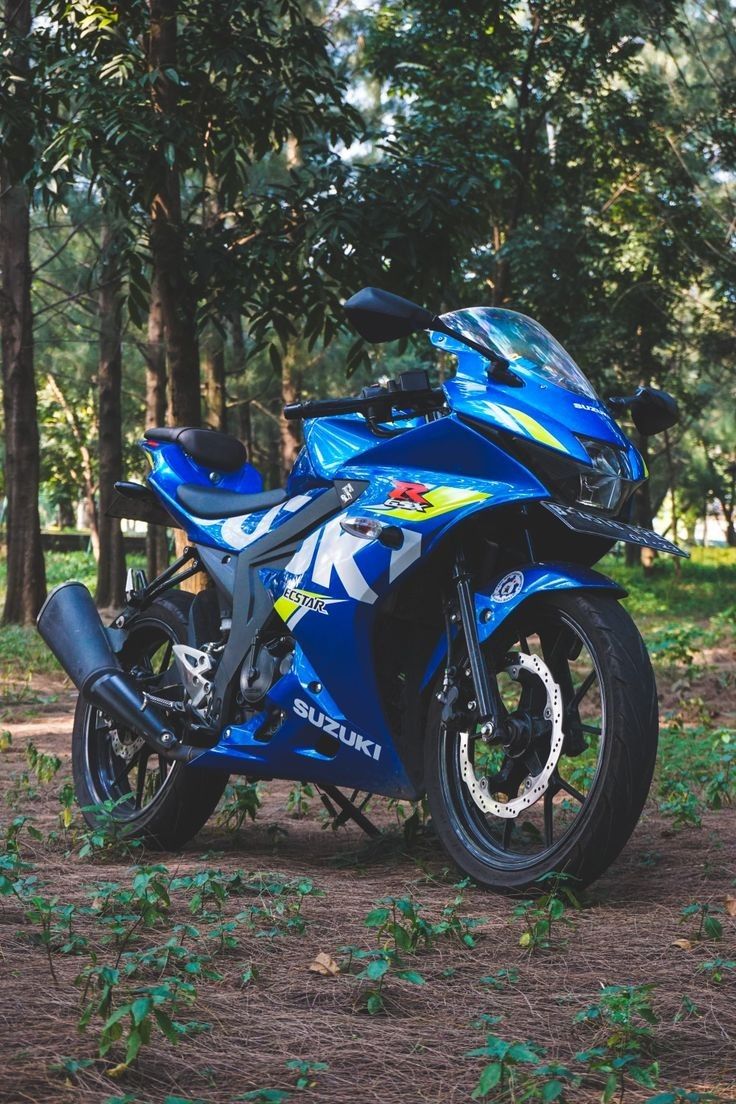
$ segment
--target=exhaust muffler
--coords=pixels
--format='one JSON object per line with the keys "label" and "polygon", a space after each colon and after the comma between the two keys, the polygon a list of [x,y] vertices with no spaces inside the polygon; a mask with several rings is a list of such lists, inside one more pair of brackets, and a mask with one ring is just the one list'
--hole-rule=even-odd
{"label": "exhaust muffler", "polygon": [[145,739],[152,749],[168,759],[189,761],[201,754],[202,749],[184,745],[177,738],[164,717],[139,688],[131,675],[122,668],[116,656],[88,589],[80,582],[65,582],[53,589],[40,610],[37,620],[38,631],[82,696],[116,722],[134,731]]}

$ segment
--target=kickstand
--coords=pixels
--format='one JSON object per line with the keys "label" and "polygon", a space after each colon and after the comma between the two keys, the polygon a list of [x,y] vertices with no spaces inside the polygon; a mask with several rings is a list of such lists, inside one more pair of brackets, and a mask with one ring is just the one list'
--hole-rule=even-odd
{"label": "kickstand", "polygon": [[[372,795],[369,792],[358,806],[355,802],[360,791],[354,790],[349,799],[339,789],[330,785],[325,785],[318,788],[322,802],[332,818],[332,827],[334,831],[349,820],[353,820],[368,836],[373,837],[380,835],[380,831],[362,811]],[[339,806],[339,812],[335,805]]]}

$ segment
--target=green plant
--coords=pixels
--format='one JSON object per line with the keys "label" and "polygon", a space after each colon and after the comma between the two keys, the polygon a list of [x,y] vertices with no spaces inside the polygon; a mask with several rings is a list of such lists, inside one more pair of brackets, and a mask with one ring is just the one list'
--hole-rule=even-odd
{"label": "green plant", "polygon": [[[430,948],[439,937],[455,937],[469,947],[475,946],[471,930],[483,921],[460,916],[457,912],[464,898],[460,893],[443,909],[440,920],[432,922],[421,915],[421,908],[407,897],[389,897],[381,899],[364,919],[364,925],[375,931],[379,946],[371,950],[344,946],[340,952],[348,957],[343,970],[349,973],[354,961],[363,965],[356,978],[370,983],[365,994],[365,1008],[372,1015],[385,1010],[384,992],[385,982],[389,976],[417,985],[425,984],[424,976],[404,962],[402,954],[414,955],[422,948]],[[464,881],[457,888],[465,887]]]}
{"label": "green plant", "polygon": [[297,782],[292,786],[287,797],[286,810],[288,815],[295,819],[299,819],[307,814],[310,804],[310,799],[314,799],[314,788],[308,783]]}
{"label": "green plant", "polygon": [[78,854],[81,859],[100,853],[108,853],[131,854],[142,847],[142,841],[129,835],[129,829],[124,821],[115,816],[115,810],[118,805],[125,803],[128,799],[127,794],[117,799],[105,801],[93,806],[87,806],[82,809],[82,813],[88,813],[94,816],[95,824],[80,831],[77,838],[80,845]]}
{"label": "green plant", "polygon": [[573,1022],[594,1024],[599,1027],[604,1039],[602,1044],[581,1052],[576,1057],[603,1078],[602,1101],[607,1104],[618,1090],[623,1101],[627,1077],[646,1088],[656,1088],[659,1073],[658,1062],[647,1060],[646,1055],[653,1049],[654,1041],[652,1027],[659,1022],[651,1002],[652,984],[634,986],[617,985],[604,987],[601,991],[598,1001],[577,1013]]}
{"label": "green plant", "polygon": [[58,798],[61,808],[58,815],[62,828],[65,830],[71,827],[73,820],[73,809],[75,798],[74,788],[72,782],[65,782],[59,791]]}
{"label": "green plant", "polygon": [[471,1095],[473,1100],[484,1099],[493,1094],[494,1099],[508,1096],[513,1102],[540,1101],[548,1104],[556,1100],[563,1104],[567,1087],[575,1087],[580,1081],[567,1067],[560,1064],[543,1062],[545,1051],[532,1042],[507,1041],[496,1035],[488,1034],[484,1045],[466,1052],[465,1057],[490,1059],[483,1068]]}
{"label": "green plant", "polygon": [[719,956],[713,959],[702,963],[698,966],[699,971],[705,974],[707,979],[719,985],[723,981],[727,974],[736,969],[736,960],[725,959]]}
{"label": "green plant", "polygon": [[11,749],[12,745],[12,733],[8,730],[0,730],[0,752],[5,752]]}
{"label": "green plant", "polygon": [[502,990],[510,984],[517,984],[519,977],[518,971],[512,967],[511,969],[503,968],[493,974],[484,976],[479,980],[483,983],[498,991]]}
{"label": "green plant", "polygon": [[665,626],[649,638],[647,647],[654,660],[663,660],[666,665],[678,664],[692,669],[694,662],[695,654],[703,642],[701,629],[694,625],[685,625],[677,623]]}
{"label": "green plant", "polygon": [[313,1075],[319,1073],[329,1070],[329,1064],[324,1062],[298,1059],[286,1060],[285,1064],[287,1069],[295,1071],[298,1076],[294,1087],[299,1091],[309,1088],[314,1088],[317,1082]]}
{"label": "green plant", "polygon": [[[121,971],[107,965],[99,967],[94,964],[77,977],[77,984],[83,987],[82,1001],[83,1009],[78,1024],[79,1030],[86,1030],[96,1017],[102,1020],[98,1038],[98,1052],[103,1058],[118,1041],[126,1047],[122,1067],[128,1067],[136,1058],[141,1048],[150,1041],[155,1026],[169,1042],[176,1043],[186,1036],[209,1030],[211,1025],[197,1021],[179,1022],[175,1017],[182,1007],[190,1007],[196,999],[196,989],[192,982],[175,977],[163,978],[154,984],[138,986],[130,993],[123,993],[121,1003],[117,1003],[120,996]],[[90,989],[94,989],[94,995],[88,1000]]]}
{"label": "green plant", "polygon": [[659,804],[659,809],[662,814],[672,818],[674,828],[679,829],[687,826],[702,827],[702,806],[697,796],[688,783],[670,778],[665,778],[660,786],[659,794],[662,799]]}
{"label": "green plant", "polygon": [[26,746],[26,760],[29,768],[41,783],[50,783],[61,766],[61,758],[39,751],[33,742],[29,740]]}
{"label": "green plant", "polygon": [[694,902],[681,910],[680,915],[681,921],[696,920],[697,926],[695,931],[689,937],[696,942],[702,939],[719,940],[723,938],[723,927],[721,921],[717,919],[715,913],[723,913],[722,908],[708,903]]}
{"label": "green plant", "polygon": [[553,943],[553,934],[555,925],[572,926],[572,921],[567,914],[567,907],[579,908],[580,904],[571,887],[565,883],[569,880],[566,875],[553,872],[539,879],[539,883],[550,882],[550,889],[536,898],[522,901],[513,909],[512,917],[522,921],[525,929],[519,939],[519,945],[533,953],[537,950],[549,950]]}
{"label": "green plant", "polygon": [[236,831],[241,828],[246,819],[255,821],[257,812],[261,805],[261,784],[257,782],[236,781],[226,787],[225,793],[218,817],[220,824],[228,830]]}

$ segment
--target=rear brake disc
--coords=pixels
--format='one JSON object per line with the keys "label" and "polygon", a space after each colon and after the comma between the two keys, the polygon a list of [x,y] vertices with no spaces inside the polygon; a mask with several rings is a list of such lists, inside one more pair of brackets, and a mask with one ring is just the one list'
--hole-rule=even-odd
{"label": "rear brake disc", "polygon": [[485,813],[506,819],[515,818],[541,798],[547,789],[560,757],[564,739],[562,694],[548,667],[538,656],[519,653],[512,664],[504,670],[515,681],[519,681],[520,671],[525,670],[540,679],[546,692],[546,704],[544,708],[544,719],[550,722],[552,727],[549,755],[541,771],[538,775],[528,775],[522,782],[518,796],[499,802],[489,791],[487,777],[477,777],[469,755],[470,735],[467,731],[459,733],[461,774],[475,804]]}

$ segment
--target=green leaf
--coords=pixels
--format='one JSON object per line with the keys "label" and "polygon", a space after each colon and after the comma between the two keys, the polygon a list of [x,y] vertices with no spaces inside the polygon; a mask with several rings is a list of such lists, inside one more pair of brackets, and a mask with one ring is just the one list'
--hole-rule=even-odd
{"label": "green leaf", "polygon": [[415,971],[411,970],[403,970],[396,973],[396,977],[416,985],[422,985],[426,983],[426,979],[422,975]]}
{"label": "green leaf", "polygon": [[367,914],[364,920],[364,925],[371,928],[378,928],[383,927],[390,918],[391,914],[389,909],[385,908],[376,908]]}
{"label": "green leaf", "polygon": [[497,1062],[488,1064],[483,1070],[480,1075],[477,1088],[482,1095],[486,1095],[499,1084],[502,1078],[503,1070],[503,1065]]}
{"label": "green leaf", "polygon": [[366,978],[373,981],[378,981],[389,971],[389,964],[385,959],[380,959],[369,962],[363,973]]}

